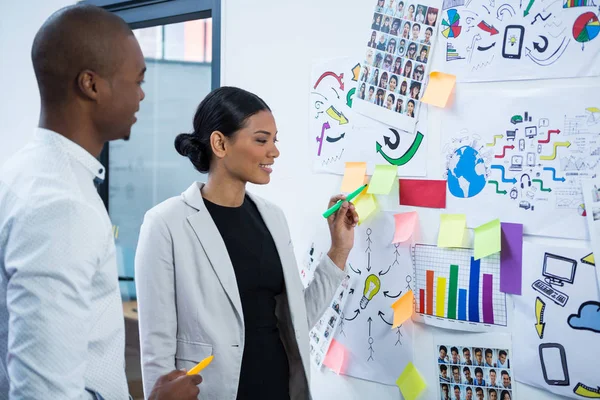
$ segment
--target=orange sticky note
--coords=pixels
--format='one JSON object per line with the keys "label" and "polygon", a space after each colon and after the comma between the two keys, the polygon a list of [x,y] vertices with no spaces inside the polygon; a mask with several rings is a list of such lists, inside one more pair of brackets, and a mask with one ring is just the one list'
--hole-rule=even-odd
{"label": "orange sticky note", "polygon": [[323,364],[334,371],[338,375],[343,372],[345,362],[346,354],[346,348],[334,339],[332,339],[331,343],[325,358]]}
{"label": "orange sticky note", "polygon": [[345,171],[341,187],[341,192],[345,193],[349,193],[353,191],[357,188],[365,183],[367,167],[367,162],[346,162]]}
{"label": "orange sticky note", "polygon": [[408,290],[405,294],[401,296],[398,300],[391,305],[394,312],[392,329],[396,328],[402,324],[411,317],[414,309],[414,299],[412,290]]}
{"label": "orange sticky note", "polygon": [[446,107],[448,101],[456,82],[456,76],[437,71],[430,72],[429,81],[422,100],[423,103],[431,104],[435,106],[443,108]]}
{"label": "orange sticky note", "polygon": [[416,211],[411,212],[403,213],[394,215],[395,223],[395,234],[392,243],[399,243],[407,241],[412,235],[416,228],[418,219],[418,215]]}

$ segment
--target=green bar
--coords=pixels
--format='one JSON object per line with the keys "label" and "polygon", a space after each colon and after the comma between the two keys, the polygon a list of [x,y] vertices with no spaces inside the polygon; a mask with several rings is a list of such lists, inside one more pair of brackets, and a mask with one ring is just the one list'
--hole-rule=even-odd
{"label": "green bar", "polygon": [[449,285],[448,306],[448,312],[447,314],[449,319],[456,319],[457,302],[458,280],[458,265],[450,265],[450,281]]}

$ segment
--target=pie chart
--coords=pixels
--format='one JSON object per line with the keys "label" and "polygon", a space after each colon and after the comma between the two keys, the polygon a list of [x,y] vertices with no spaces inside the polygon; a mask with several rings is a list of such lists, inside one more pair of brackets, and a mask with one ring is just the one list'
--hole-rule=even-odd
{"label": "pie chart", "polygon": [[447,19],[443,19],[442,22],[443,27],[442,34],[445,38],[455,38],[459,36],[461,32],[462,28],[459,24],[460,20],[460,16],[455,9],[451,9],[447,11]]}
{"label": "pie chart", "polygon": [[577,42],[584,43],[592,40],[597,37],[600,32],[600,22],[597,16],[592,12],[585,12],[578,17],[575,21],[573,27],[573,36]]}

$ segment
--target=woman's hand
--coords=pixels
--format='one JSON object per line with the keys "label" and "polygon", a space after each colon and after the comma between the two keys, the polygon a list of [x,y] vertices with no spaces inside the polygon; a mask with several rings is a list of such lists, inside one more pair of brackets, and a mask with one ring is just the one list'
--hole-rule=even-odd
{"label": "woman's hand", "polygon": [[[354,205],[346,201],[344,201],[339,210],[331,216],[327,218],[331,237],[331,246],[328,255],[335,264],[342,270],[344,270],[346,261],[350,251],[354,244],[354,229],[357,224],[359,219],[355,209]],[[345,195],[340,194],[331,198],[329,202],[328,208],[332,206],[339,200],[345,200]]]}

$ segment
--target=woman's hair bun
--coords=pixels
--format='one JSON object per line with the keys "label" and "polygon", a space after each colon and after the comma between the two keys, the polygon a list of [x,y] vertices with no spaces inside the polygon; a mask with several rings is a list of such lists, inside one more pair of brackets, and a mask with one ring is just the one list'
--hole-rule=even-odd
{"label": "woman's hair bun", "polygon": [[206,154],[205,146],[197,139],[196,135],[192,134],[183,133],[178,135],[175,140],[175,148],[179,154],[188,158],[199,172],[208,172],[209,168],[210,154]]}

